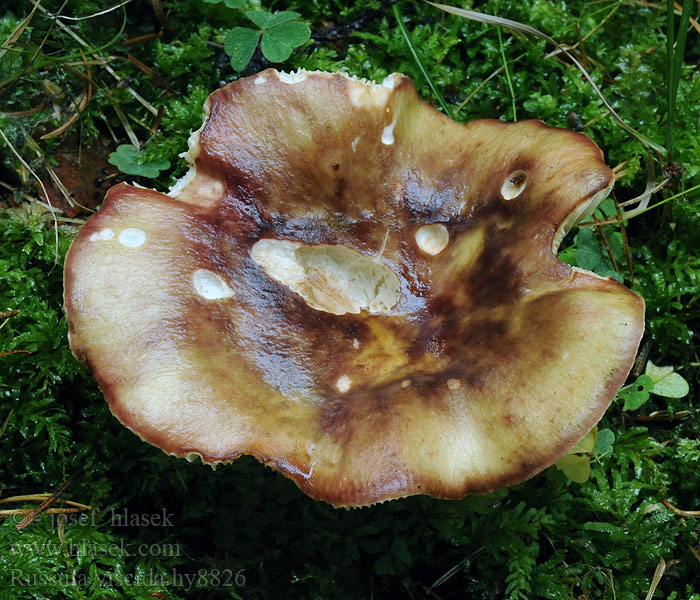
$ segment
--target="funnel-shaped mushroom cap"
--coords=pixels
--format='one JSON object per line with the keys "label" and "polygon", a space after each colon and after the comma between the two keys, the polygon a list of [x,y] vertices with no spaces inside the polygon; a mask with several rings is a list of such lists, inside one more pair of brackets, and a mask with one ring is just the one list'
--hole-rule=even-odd
{"label": "funnel-shaped mushroom cap", "polygon": [[409,78],[395,74],[378,86],[337,74],[302,72],[290,75],[270,70],[219,89],[207,99],[205,124],[190,140],[191,173],[168,194],[121,184],[111,189],[100,212],[91,217],[73,242],[65,267],[65,300],[73,352],[91,367],[115,415],[141,438],[178,457],[197,455],[210,465],[250,454],[293,479],[305,493],[336,505],[357,506],[419,493],[447,499],[485,492],[526,479],[556,461],[598,421],[630,369],[643,328],[643,300],[618,283],[563,264],[554,254],[566,230],[584,214],[590,214],[611,188],[614,179],[595,144],[582,134],[549,128],[537,120],[508,124],[490,119],[459,125],[420,100]]}

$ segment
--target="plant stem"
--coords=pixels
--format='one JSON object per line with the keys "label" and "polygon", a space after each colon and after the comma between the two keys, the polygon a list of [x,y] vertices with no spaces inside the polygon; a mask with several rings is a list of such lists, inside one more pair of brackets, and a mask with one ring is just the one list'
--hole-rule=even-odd
{"label": "plant stem", "polygon": [[445,101],[442,95],[437,89],[425,68],[413,44],[403,21],[403,17],[397,4],[394,4],[392,8],[399,28],[420,70],[427,82],[433,94],[442,108],[445,114],[454,119],[454,117],[451,111]]}
{"label": "plant stem", "polygon": [[501,27],[496,27],[499,41],[500,51],[503,63],[507,84],[510,91],[513,115],[513,121],[517,121],[517,116],[515,98],[514,90],[510,73],[507,60],[506,59],[504,46],[502,38]]}

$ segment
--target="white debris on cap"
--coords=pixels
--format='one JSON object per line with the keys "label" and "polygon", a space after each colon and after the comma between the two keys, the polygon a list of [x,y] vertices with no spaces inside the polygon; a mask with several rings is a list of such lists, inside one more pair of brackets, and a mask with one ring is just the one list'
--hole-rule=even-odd
{"label": "white debris on cap", "polygon": [[385,145],[391,145],[395,142],[394,135],[394,128],[396,124],[396,118],[395,116],[390,124],[384,128],[381,137],[381,142]]}
{"label": "white debris on cap", "polygon": [[234,295],[232,290],[220,275],[209,270],[205,269],[199,269],[193,273],[193,285],[197,294],[208,300],[215,300],[232,297]]}
{"label": "white debris on cap", "polygon": [[126,228],[119,233],[118,237],[118,241],[123,245],[130,248],[135,248],[141,246],[146,240],[146,233],[142,229],[136,228]]}
{"label": "white debris on cap", "polygon": [[90,241],[111,240],[116,236],[111,228],[106,228],[99,231],[94,232],[90,235],[89,239]]}
{"label": "white debris on cap", "polygon": [[419,228],[415,234],[415,240],[420,250],[425,253],[431,255],[437,255],[445,249],[449,242],[449,232],[443,224],[437,223],[435,224],[425,225]]}
{"label": "white debris on cap", "polygon": [[344,374],[337,380],[336,385],[337,389],[342,393],[346,392],[350,389],[352,381],[348,375]]}

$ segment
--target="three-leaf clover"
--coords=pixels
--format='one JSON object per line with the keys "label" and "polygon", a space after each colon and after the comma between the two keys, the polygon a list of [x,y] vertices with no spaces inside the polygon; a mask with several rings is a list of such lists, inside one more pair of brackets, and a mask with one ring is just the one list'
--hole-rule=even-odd
{"label": "three-leaf clover", "polygon": [[614,433],[609,429],[599,430],[595,427],[581,440],[563,457],[555,463],[555,467],[563,472],[566,477],[572,481],[578,483],[584,483],[590,476],[591,468],[590,463],[592,458],[605,456],[612,451],[615,438]]}
{"label": "three-leaf clover", "polygon": [[645,374],[650,377],[654,382],[653,388],[650,393],[661,396],[671,398],[684,398],[689,392],[689,384],[680,374],[676,373],[673,366],[666,366],[662,367],[654,365],[650,359],[645,367]]}
{"label": "three-leaf clover", "polygon": [[224,49],[231,59],[231,65],[237,71],[243,71],[250,61],[259,41],[263,55],[271,62],[283,62],[290,56],[293,50],[306,42],[310,39],[311,32],[308,25],[298,20],[301,14],[291,11],[281,11],[273,14],[267,11],[246,11],[245,15],[260,29],[254,29],[242,27],[235,27],[229,31],[225,38]]}
{"label": "three-leaf clover", "polygon": [[636,410],[649,399],[650,394],[671,398],[681,398],[689,394],[689,384],[680,374],[676,373],[673,366],[659,367],[648,361],[643,375],[639,376],[632,384],[625,386],[618,392],[618,396],[624,400],[623,410]]}
{"label": "three-leaf clover", "polygon": [[111,153],[108,158],[109,163],[113,164],[121,171],[126,174],[154,178],[158,176],[160,172],[170,167],[169,160],[164,160],[148,161],[144,155],[133,146],[128,144],[123,144],[117,147],[116,152]]}
{"label": "three-leaf clover", "polygon": [[636,410],[646,403],[654,386],[654,380],[647,375],[640,375],[633,383],[623,387],[618,393],[619,397],[624,400],[623,410]]}
{"label": "three-leaf clover", "polygon": [[563,457],[554,464],[556,468],[563,471],[566,476],[572,481],[579,483],[583,483],[588,480],[590,473],[590,457],[595,449],[597,434],[597,428],[594,428],[581,440]]}

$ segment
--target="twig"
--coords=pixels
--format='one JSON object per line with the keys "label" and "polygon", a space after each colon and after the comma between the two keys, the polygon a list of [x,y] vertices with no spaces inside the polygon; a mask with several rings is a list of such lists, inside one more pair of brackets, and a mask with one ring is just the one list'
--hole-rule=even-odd
{"label": "twig", "polygon": [[674,506],[666,499],[664,499],[663,502],[666,507],[673,511],[676,515],[686,517],[700,517],[700,511],[689,511],[680,509]]}
{"label": "twig", "polygon": [[156,33],[155,33],[138,36],[131,38],[124,41],[124,46],[129,47],[144,42],[150,41],[158,38],[162,36],[163,32],[162,30]]}
{"label": "twig", "polygon": [[39,515],[47,509],[60,497],[76,478],[77,474],[74,474],[54,492],[43,501],[40,505],[33,509],[15,526],[18,531],[21,531],[34,521]]}
{"label": "twig", "polygon": [[[0,512],[0,516],[18,516],[22,515],[29,516],[35,509],[2,509]],[[66,514],[82,512],[85,510],[81,508],[51,508],[41,511],[45,514]]]}
{"label": "twig", "polygon": [[156,16],[158,20],[161,24],[163,28],[168,31],[172,31],[173,30],[172,26],[168,23],[167,18],[165,14],[161,0],[152,0],[152,5]]}
{"label": "twig", "polygon": [[28,354],[32,354],[32,352],[27,350],[14,350],[10,351],[0,352],[0,357],[2,357],[15,354],[23,353]]}
{"label": "twig", "polygon": [[[29,494],[10,497],[0,499],[0,504],[19,502],[39,501],[42,502],[50,498],[53,494],[45,493],[39,494]],[[84,510],[91,510],[92,506],[69,500],[62,500],[62,502],[72,507]]]}
{"label": "twig", "polygon": [[166,88],[169,92],[174,92],[174,89],[167,80],[151,68],[146,65],[131,54],[126,55],[131,63],[150,77],[151,77],[155,85]]}
{"label": "twig", "polygon": [[[689,20],[689,21],[692,27],[700,34],[700,26],[696,20],[691,16],[690,15]],[[676,2],[674,0],[674,8],[676,9],[676,13],[678,14],[682,14],[682,9],[680,5]]]}
{"label": "twig", "polygon": [[613,252],[612,248],[604,231],[603,227],[599,226],[595,228],[602,240],[609,256],[611,260],[613,268],[616,272],[619,272],[619,268]]}
{"label": "twig", "polygon": [[656,568],[654,574],[650,587],[646,596],[645,600],[650,600],[652,599],[657,587],[661,580],[666,570],[666,563],[664,559],[660,558]]}
{"label": "twig", "polygon": [[670,422],[686,418],[691,413],[688,411],[681,411],[672,415],[667,412],[669,411],[658,411],[646,416],[642,415],[631,417],[631,420],[635,422]]}

